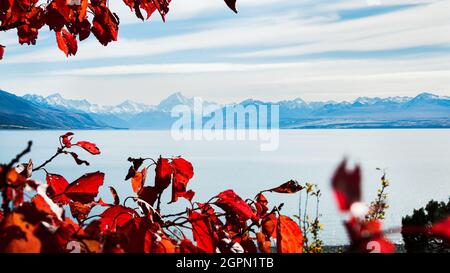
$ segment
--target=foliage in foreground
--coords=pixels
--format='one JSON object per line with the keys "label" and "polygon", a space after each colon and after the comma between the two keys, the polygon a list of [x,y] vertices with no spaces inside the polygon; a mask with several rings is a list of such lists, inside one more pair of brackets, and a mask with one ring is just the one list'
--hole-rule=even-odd
{"label": "foliage in foreground", "polygon": [[[86,141],[73,142],[73,133],[69,132],[59,137],[60,145],[53,156],[35,168],[31,160],[27,163],[20,163],[21,158],[31,150],[31,143],[8,164],[0,165],[0,190],[2,194],[2,207],[0,211],[0,252],[100,252],[115,253],[134,252],[157,253],[239,253],[270,252],[275,248],[278,253],[321,252],[321,242],[318,237],[318,213],[314,221],[297,223],[288,216],[282,214],[283,204],[269,207],[268,194],[293,194],[304,191],[318,198],[321,194],[308,183],[305,187],[292,180],[276,187],[258,192],[253,199],[243,199],[231,189],[217,194],[205,202],[194,201],[195,193],[188,187],[195,170],[190,162],[181,157],[152,159],[148,158],[129,158],[130,166],[125,178],[130,184],[135,194],[122,200],[114,188],[110,187],[113,202],[109,203],[98,197],[99,187],[104,185],[105,174],[101,172],[88,173],[70,183],[62,175],[50,172],[47,168],[54,158],[65,155],[70,157],[79,165],[89,165],[87,161],[80,158],[74,150],[81,148],[93,155],[100,155],[100,149],[93,143]],[[334,173],[332,184],[339,209],[350,216],[344,221],[351,241],[350,252],[376,252],[389,253],[394,251],[394,245],[384,236],[379,216],[366,219],[368,208],[361,201],[361,176],[359,167],[347,171],[345,160]],[[178,213],[166,214],[161,210],[164,194],[170,191],[169,205],[175,203],[181,198],[187,199],[191,205]],[[45,171],[46,183],[35,181],[32,174],[37,171]],[[89,215],[93,207],[102,208],[100,215]],[[436,234],[448,240],[449,232]],[[312,242],[308,243],[308,232],[312,232]],[[65,216],[65,211],[70,211],[72,217]],[[444,227],[448,232],[449,225],[447,220]],[[149,177],[154,178],[150,186]]]}
{"label": "foliage in foreground", "polygon": [[[412,215],[408,215],[402,218],[402,234],[405,246],[407,252],[415,253],[432,252],[430,253],[443,252],[450,253],[450,198],[447,203],[443,202],[431,201],[423,208],[415,210]],[[417,232],[414,227],[424,227],[422,232]]]}
{"label": "foliage in foreground", "polygon": [[[110,10],[108,0],[51,0],[47,1],[33,0],[2,0],[0,3],[0,31],[17,30],[18,42],[21,44],[35,45],[40,29],[46,26],[55,33],[56,41],[59,49],[64,52],[66,56],[75,55],[78,49],[78,44],[77,40],[82,41],[88,38],[92,33],[102,45],[106,46],[111,42],[117,40],[118,36],[120,20],[116,13]],[[164,22],[169,9],[170,0],[123,0],[124,4],[128,6],[141,21],[148,20],[157,10]],[[237,13],[236,0],[224,0],[228,7]],[[2,59],[5,47],[0,44],[0,60]]]}

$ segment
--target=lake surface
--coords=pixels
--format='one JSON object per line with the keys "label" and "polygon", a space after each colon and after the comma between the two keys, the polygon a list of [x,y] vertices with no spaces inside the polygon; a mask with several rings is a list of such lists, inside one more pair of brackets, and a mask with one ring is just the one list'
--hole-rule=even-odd
{"label": "lake surface", "polygon": [[[353,163],[360,163],[363,171],[363,199],[368,203],[375,198],[381,173],[375,168],[386,168],[391,185],[388,189],[390,207],[387,211],[384,228],[400,227],[401,217],[426,204],[430,199],[447,200],[450,195],[450,129],[444,129],[391,129],[383,130],[357,129],[359,130],[280,130],[279,149],[269,152],[261,152],[259,142],[249,141],[174,141],[169,131],[75,131],[75,140],[88,140],[96,143],[103,153],[97,157],[83,152],[79,152],[80,157],[89,161],[91,166],[77,166],[69,156],[62,156],[47,166],[47,171],[62,174],[71,182],[85,173],[99,170],[106,173],[105,186],[115,186],[122,199],[132,194],[131,186],[123,180],[129,167],[128,157],[151,157],[156,158],[160,155],[167,157],[181,155],[194,164],[195,175],[188,186],[196,192],[195,201],[205,201],[221,191],[232,188],[244,198],[252,198],[260,190],[271,188],[291,179],[297,180],[303,184],[307,182],[317,183],[323,192],[320,207],[324,229],[321,235],[326,245],[342,244],[348,241],[342,225],[345,216],[337,212],[330,186],[330,179],[335,168],[346,155]],[[54,154],[58,143],[58,136],[64,132],[56,131],[0,131],[0,162],[7,162],[26,146],[27,140],[34,140],[33,148],[29,155],[37,165]],[[284,202],[283,213],[291,216],[298,213],[298,195],[284,195],[267,193],[271,206]],[[165,207],[166,211],[175,212],[182,211],[187,204],[183,199],[176,203]],[[103,186],[100,194],[107,202],[112,200],[107,187]],[[44,172],[33,174],[36,179],[44,180]],[[390,237],[397,242],[401,240],[400,234],[395,234]],[[164,197],[168,203],[170,196],[168,192]]]}

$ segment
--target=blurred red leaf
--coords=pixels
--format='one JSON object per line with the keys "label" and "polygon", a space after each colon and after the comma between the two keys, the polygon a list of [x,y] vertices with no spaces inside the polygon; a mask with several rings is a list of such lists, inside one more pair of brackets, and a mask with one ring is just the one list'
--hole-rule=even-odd
{"label": "blurred red leaf", "polygon": [[431,230],[432,233],[437,236],[440,237],[448,242],[450,242],[450,215],[449,217],[432,225]]}
{"label": "blurred red leaf", "polygon": [[41,251],[41,243],[39,239],[34,235],[35,226],[30,223],[26,221],[24,215],[19,213],[14,212],[9,214],[5,215],[3,220],[0,224],[0,253],[37,253]]}
{"label": "blurred red leaf", "polygon": [[340,211],[348,211],[353,203],[360,201],[361,197],[361,178],[360,167],[358,166],[352,171],[348,171],[346,168],[346,160],[344,160],[339,166],[335,172],[332,179],[332,186]]}
{"label": "blurred red leaf", "polygon": [[100,150],[99,149],[96,145],[96,144],[86,141],[80,141],[75,144],[76,145],[81,147],[90,153],[94,155],[96,155],[100,154]]}

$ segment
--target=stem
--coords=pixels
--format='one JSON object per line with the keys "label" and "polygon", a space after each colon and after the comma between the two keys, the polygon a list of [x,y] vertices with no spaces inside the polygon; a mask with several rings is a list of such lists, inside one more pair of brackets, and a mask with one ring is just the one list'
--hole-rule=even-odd
{"label": "stem", "polygon": [[63,153],[63,150],[60,148],[58,148],[56,153],[50,158],[43,163],[37,167],[32,170],[35,171],[36,171],[42,168],[48,164],[54,159],[58,156]]}

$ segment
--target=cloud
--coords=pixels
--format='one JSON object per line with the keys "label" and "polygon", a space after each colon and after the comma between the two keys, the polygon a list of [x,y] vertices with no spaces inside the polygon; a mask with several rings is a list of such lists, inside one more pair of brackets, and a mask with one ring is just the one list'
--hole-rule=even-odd
{"label": "cloud", "polygon": [[315,17],[306,19],[295,14],[286,13],[281,16],[272,15],[240,19],[226,20],[202,30],[159,38],[147,39],[130,39],[120,38],[119,42],[112,43],[106,48],[98,44],[94,39],[81,43],[77,56],[68,60],[61,55],[55,47],[43,49],[37,52],[32,52],[10,56],[5,62],[12,63],[55,62],[61,61],[74,62],[89,60],[128,57],[161,55],[191,50],[227,49],[232,51],[228,56],[256,58],[255,57],[299,56],[307,54],[340,51],[376,51],[418,47],[425,46],[450,46],[450,36],[446,34],[450,25],[450,17],[447,12],[450,8],[450,0],[445,0],[376,16],[366,17],[354,20],[341,21],[337,18]]}

